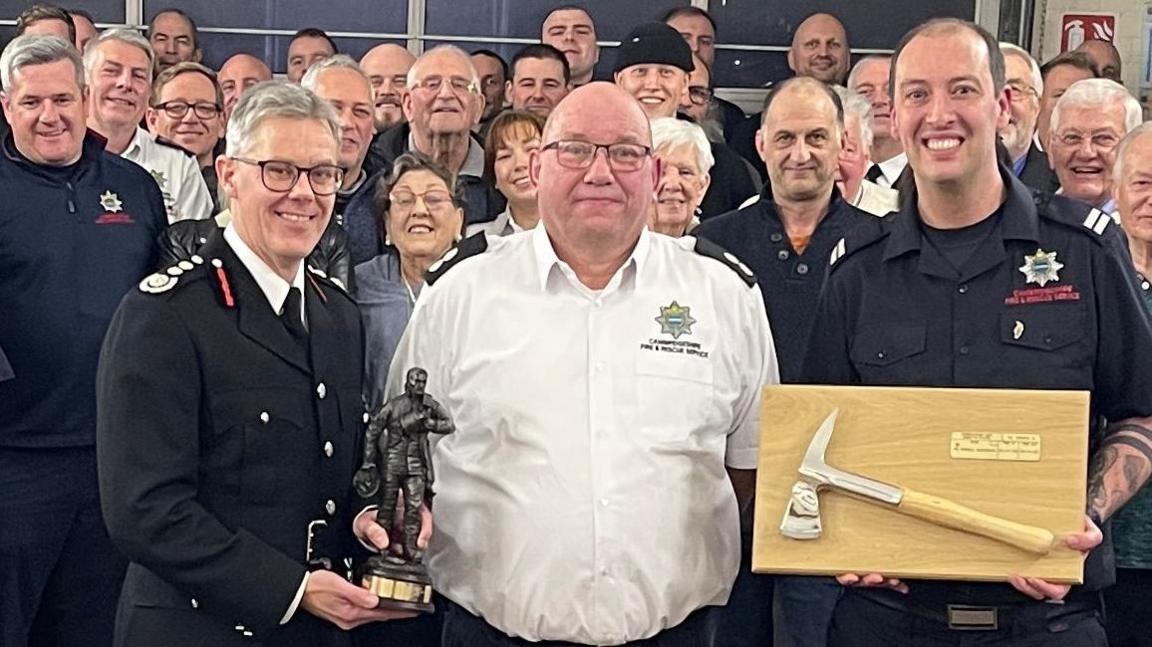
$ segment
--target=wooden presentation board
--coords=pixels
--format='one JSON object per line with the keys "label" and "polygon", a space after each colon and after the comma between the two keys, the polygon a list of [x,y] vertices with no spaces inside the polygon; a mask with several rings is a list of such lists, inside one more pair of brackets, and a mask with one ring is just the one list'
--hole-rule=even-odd
{"label": "wooden presentation board", "polygon": [[[784,385],[764,389],[754,537],[753,572],[821,575],[878,572],[894,577],[988,581],[1005,581],[1011,573],[1070,583],[1082,583],[1082,555],[1063,546],[1062,536],[1082,530],[1086,495],[1089,393],[1069,391]],[[779,530],[802,457],[820,424],[835,408],[841,411],[824,458],[830,466],[949,499],[982,512],[1049,529],[1057,536],[1056,549],[1041,558],[994,540],[928,523],[829,488],[820,491],[822,534],[818,539],[798,540],[782,537]],[[981,434],[1026,434],[1008,444]]]}

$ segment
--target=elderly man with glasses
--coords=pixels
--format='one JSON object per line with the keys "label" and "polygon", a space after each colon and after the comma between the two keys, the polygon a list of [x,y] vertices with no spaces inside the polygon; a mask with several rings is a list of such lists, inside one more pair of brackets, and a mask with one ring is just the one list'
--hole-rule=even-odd
{"label": "elderly man with glasses", "polygon": [[1027,185],[1038,190],[1053,193],[1059,188],[1059,181],[1051,170],[1047,155],[1035,142],[1035,133],[1040,112],[1040,100],[1044,86],[1039,65],[1027,51],[1013,44],[1000,42],[999,46],[1005,61],[1006,84],[1009,90],[1010,114],[1009,124],[999,131],[1001,141],[1007,151],[1014,175]]}
{"label": "elderly man with glasses", "polygon": [[[467,224],[491,221],[505,208],[505,201],[484,173],[484,152],[480,141],[473,136],[472,128],[479,122],[485,103],[476,69],[468,54],[455,46],[444,45],[429,50],[419,57],[407,73],[407,90],[402,98],[402,106],[407,122],[382,133],[373,143],[369,154],[372,166],[386,175],[395,159],[405,152],[412,151],[423,153],[456,175],[465,197],[465,220]],[[349,234],[353,261],[357,263],[369,260],[385,250],[380,218],[373,214],[363,217],[350,213],[345,224]]]}
{"label": "elderly man with glasses", "polygon": [[428,370],[428,388],[449,410],[459,431],[432,446],[437,469],[436,530],[428,548],[428,567],[447,603],[443,637],[445,647],[522,645],[527,641],[561,641],[565,644],[695,646],[713,644],[713,606],[727,602],[740,560],[739,509],[751,493],[757,449],[759,394],[765,384],[777,382],[775,351],[759,289],[749,269],[714,245],[689,237],[675,239],[646,230],[658,177],[648,120],[638,101],[619,87],[595,82],[571,92],[552,113],[530,164],[531,179],[539,188],[541,224],[528,233],[496,238],[470,237],[433,267],[389,371],[390,395],[399,392],[406,368],[418,365]]}

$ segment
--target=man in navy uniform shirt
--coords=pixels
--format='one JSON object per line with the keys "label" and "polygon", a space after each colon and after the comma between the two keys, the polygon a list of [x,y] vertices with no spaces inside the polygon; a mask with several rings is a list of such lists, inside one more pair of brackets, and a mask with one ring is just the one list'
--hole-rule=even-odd
{"label": "man in navy uniform shirt", "polygon": [[894,120],[915,178],[915,188],[898,213],[862,224],[834,249],[804,367],[804,377],[812,383],[1088,390],[1092,393],[1093,420],[1103,416],[1109,423],[1086,430],[1092,457],[1085,531],[1067,536],[1067,546],[1088,553],[1083,586],[1072,587],[1016,576],[1009,584],[886,580],[879,574],[840,576],[849,587],[836,608],[830,640],[836,646],[958,645],[962,630],[981,631],[981,645],[1107,645],[1100,619],[1100,591],[1113,581],[1110,546],[1098,528],[1144,484],[1152,465],[1152,329],[1131,277],[1131,264],[1109,215],[1077,202],[1029,190],[996,160],[996,133],[1010,118],[1003,57],[993,37],[975,24],[941,18],[914,29],[898,44],[893,61]]}
{"label": "man in navy uniform shirt", "polygon": [[0,444],[0,644],[8,646],[45,645],[110,646],[114,611],[124,565],[104,531],[96,489],[95,430],[95,375],[100,345],[119,299],[149,271],[157,257],[154,241],[167,222],[159,189],[146,172],[130,162],[104,152],[103,142],[85,132],[86,93],[82,63],[72,44],[58,37],[26,35],[11,41],[0,58],[3,110],[12,127],[0,151],[0,191],[7,197],[0,218]]}

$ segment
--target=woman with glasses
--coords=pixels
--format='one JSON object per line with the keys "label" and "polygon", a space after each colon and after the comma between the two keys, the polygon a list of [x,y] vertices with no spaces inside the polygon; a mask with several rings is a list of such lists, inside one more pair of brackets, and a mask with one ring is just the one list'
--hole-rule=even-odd
{"label": "woman with glasses", "polygon": [[529,178],[528,163],[530,152],[539,149],[544,125],[544,117],[527,111],[510,110],[500,114],[491,122],[485,141],[485,178],[508,200],[507,207],[492,222],[471,224],[467,230],[467,235],[483,232],[488,235],[501,236],[534,228],[539,220],[537,201],[537,188]]}
{"label": "woman with glasses", "polygon": [[376,189],[375,203],[382,218],[385,235],[385,252],[355,267],[357,295],[366,334],[365,393],[368,404],[373,409],[380,404],[391,359],[420,291],[428,267],[446,253],[461,237],[464,220],[463,204],[454,177],[442,166],[420,153],[410,152],[397,157],[389,176],[379,179]]}
{"label": "woman with glasses", "polygon": [[674,237],[682,236],[698,223],[699,208],[711,181],[709,173],[714,163],[710,144],[703,131],[698,125],[673,118],[661,118],[652,121],[651,125],[655,158],[660,159],[662,173],[657,183],[657,199],[653,204],[648,226],[650,230]]}

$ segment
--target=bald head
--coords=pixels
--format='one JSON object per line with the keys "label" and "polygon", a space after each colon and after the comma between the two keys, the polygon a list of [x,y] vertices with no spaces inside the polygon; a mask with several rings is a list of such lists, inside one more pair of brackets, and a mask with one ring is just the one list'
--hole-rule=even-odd
{"label": "bald head", "polygon": [[247,89],[260,82],[272,80],[272,71],[262,60],[250,54],[240,53],[229,58],[221,67],[218,74],[218,78],[225,101],[225,121],[229,118],[234,107],[240,98]]}
{"label": "bald head", "polygon": [[849,46],[845,28],[836,17],[826,13],[817,13],[808,17],[797,27],[787,56],[789,66],[797,76],[809,76],[826,83],[844,84],[849,65]]}
{"label": "bald head", "polygon": [[649,122],[646,114],[632,95],[615,84],[604,82],[594,82],[577,88],[559,103],[546,122],[543,139],[546,142],[563,137],[575,128],[578,132],[585,132],[587,122],[601,121],[606,114],[614,116],[624,130],[634,131],[638,138],[635,143],[651,146],[651,136]]}
{"label": "bald head", "polygon": [[1088,40],[1081,44],[1076,51],[1085,53],[1095,64],[1100,71],[1101,76],[1122,84],[1121,76],[1122,72],[1119,52],[1111,42],[1099,40]]}
{"label": "bald head", "polygon": [[377,130],[382,130],[403,121],[402,101],[408,73],[416,59],[407,49],[396,44],[386,43],[377,46],[368,51],[360,61],[361,67],[368,76],[373,89],[375,106],[375,122]]}

